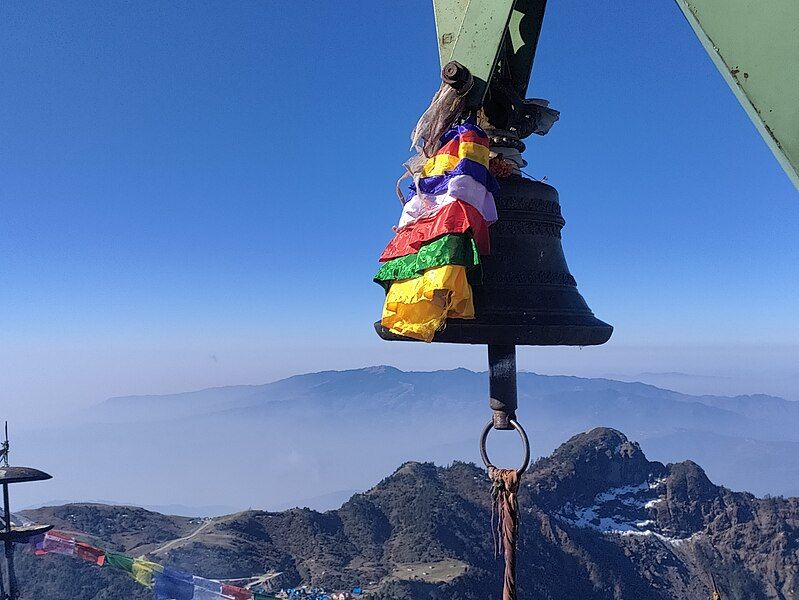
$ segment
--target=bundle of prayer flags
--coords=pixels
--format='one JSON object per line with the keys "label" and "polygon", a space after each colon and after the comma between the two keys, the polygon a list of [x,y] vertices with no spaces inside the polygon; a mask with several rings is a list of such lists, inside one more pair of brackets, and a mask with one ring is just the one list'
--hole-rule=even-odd
{"label": "bundle of prayer flags", "polygon": [[77,557],[100,566],[108,565],[126,572],[141,585],[153,589],[156,600],[267,600],[275,598],[275,596],[199,577],[160,565],[142,558],[134,558],[121,553],[100,549],[76,540],[63,532],[52,531],[30,540],[36,555],[57,554]]}
{"label": "bundle of prayer flags", "polygon": [[474,311],[471,283],[480,281],[480,256],[490,253],[488,226],[498,219],[493,195],[498,191],[497,182],[489,170],[489,139],[483,130],[471,123],[463,123],[450,129],[442,136],[440,149],[423,166],[419,179],[412,186],[393,238],[379,258],[383,264],[374,279],[387,290],[381,322],[388,330],[399,335],[430,342],[438,331],[444,327],[447,318],[473,319]]}

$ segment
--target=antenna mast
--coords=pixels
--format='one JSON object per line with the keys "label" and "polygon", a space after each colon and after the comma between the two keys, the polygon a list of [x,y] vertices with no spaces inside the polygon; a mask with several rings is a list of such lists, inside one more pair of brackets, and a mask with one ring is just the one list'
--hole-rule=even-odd
{"label": "antenna mast", "polygon": [[3,517],[0,529],[0,541],[4,547],[6,563],[6,583],[0,582],[0,599],[5,600],[18,600],[20,594],[14,567],[14,545],[20,543],[27,543],[31,538],[45,533],[50,530],[53,526],[32,524],[28,525],[12,523],[9,495],[9,484],[48,480],[52,476],[37,469],[26,467],[10,467],[9,462],[10,445],[8,438],[8,425],[6,421],[5,426],[5,439],[0,445],[0,486],[2,486]]}
{"label": "antenna mast", "polygon": [[10,446],[8,436],[8,423],[9,422],[5,421],[5,437],[1,447],[0,445],[0,462],[2,462],[2,466],[8,468],[9,466],[9,454]]}

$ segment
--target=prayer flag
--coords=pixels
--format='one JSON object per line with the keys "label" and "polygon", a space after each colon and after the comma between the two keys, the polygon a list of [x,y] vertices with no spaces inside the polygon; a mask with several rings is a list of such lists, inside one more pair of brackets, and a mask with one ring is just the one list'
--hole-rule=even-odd
{"label": "prayer flag", "polygon": [[220,582],[206,579],[195,576],[192,579],[194,587],[194,593],[193,600],[220,600],[223,598],[222,591],[222,585]]}
{"label": "prayer flag", "polygon": [[75,552],[76,541],[72,538],[58,532],[51,531],[46,533],[41,548],[37,548],[35,552],[37,555],[52,554],[57,554],[69,556],[73,556]]}
{"label": "prayer flag", "polygon": [[160,565],[146,560],[142,558],[137,558],[133,560],[132,569],[132,575],[134,579],[142,585],[149,588],[153,587],[153,582],[154,574],[163,572],[164,568]]}
{"label": "prayer flag", "polygon": [[433,215],[444,206],[452,202],[459,201],[464,202],[474,207],[489,224],[494,222],[498,219],[494,195],[468,175],[454,176],[448,180],[446,188],[439,194],[413,194],[404,205],[398,224],[398,228],[406,227],[421,218]]}
{"label": "prayer flag", "polygon": [[455,168],[461,160],[470,160],[487,168],[489,160],[489,148],[484,145],[472,142],[461,142],[455,145],[454,140],[440,149],[439,152],[428,160],[422,169],[422,177],[441,175]]}
{"label": "prayer flag", "polygon": [[40,555],[45,553],[39,551],[43,551],[45,539],[45,534],[41,534],[33,537],[29,540],[30,543],[35,555]]}
{"label": "prayer flag", "polygon": [[472,237],[467,234],[449,234],[435,240],[420,248],[417,253],[404,256],[384,263],[375,276],[374,280],[388,289],[392,281],[411,279],[421,276],[425,270],[446,265],[460,265],[465,267],[469,270],[473,270],[480,265],[479,251]]}
{"label": "prayer flag", "polygon": [[80,558],[89,562],[93,562],[99,566],[103,566],[106,559],[104,551],[81,542],[76,542],[75,547],[75,555]]}
{"label": "prayer flag", "polygon": [[253,592],[249,590],[230,585],[222,584],[222,592],[223,596],[227,598],[231,598],[235,600],[251,600],[253,597]]}
{"label": "prayer flag", "polygon": [[444,235],[469,233],[473,238],[479,250],[479,255],[487,255],[490,251],[490,243],[487,223],[480,213],[472,205],[459,201],[449,203],[433,214],[419,219],[406,227],[397,230],[396,234],[383,251],[380,258],[381,263],[403,256],[416,253],[426,244]]}
{"label": "prayer flag", "polygon": [[454,167],[443,174],[423,177],[418,182],[418,188],[414,182],[411,187],[407,196],[411,196],[415,194],[438,195],[445,193],[448,189],[450,180],[458,176],[469,176],[493,195],[499,191],[498,183],[487,167],[477,162],[467,159],[462,159]]}
{"label": "prayer flag", "polygon": [[469,319],[474,317],[474,309],[471,288],[468,282],[465,266],[448,265],[427,270],[421,277],[404,281],[393,282],[387,294],[381,322],[383,326],[400,335],[430,342],[448,317]]}
{"label": "prayer flag", "polygon": [[170,568],[164,568],[162,572],[155,572],[153,576],[154,582],[154,587],[156,600],[194,600],[195,596],[195,588],[192,576]]}
{"label": "prayer flag", "polygon": [[133,575],[133,567],[134,559],[130,557],[120,553],[109,551],[105,551],[106,558],[106,562],[110,565]]}

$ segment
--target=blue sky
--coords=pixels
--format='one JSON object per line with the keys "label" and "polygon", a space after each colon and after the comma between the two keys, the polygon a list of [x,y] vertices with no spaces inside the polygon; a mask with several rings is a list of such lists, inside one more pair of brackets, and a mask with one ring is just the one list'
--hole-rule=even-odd
{"label": "blue sky", "polygon": [[[433,13],[429,2],[140,2],[3,2],[0,11],[0,400],[11,416],[84,406],[115,394],[170,392],[213,385],[262,382],[295,372],[386,363],[418,369],[484,365],[484,349],[383,343],[370,330],[381,306],[381,290],[371,282],[378,255],[399,213],[392,186],[407,155],[408,133],[439,84]],[[750,386],[797,379],[799,274],[799,197],[671,1],[602,3],[562,0],[548,9],[529,95],[548,98],[563,115],[548,137],[529,140],[528,172],[558,187],[567,221],[563,245],[580,289],[598,316],[617,326],[609,345],[591,349],[526,349],[519,354],[521,368],[592,375],[671,371],[736,377]]]}

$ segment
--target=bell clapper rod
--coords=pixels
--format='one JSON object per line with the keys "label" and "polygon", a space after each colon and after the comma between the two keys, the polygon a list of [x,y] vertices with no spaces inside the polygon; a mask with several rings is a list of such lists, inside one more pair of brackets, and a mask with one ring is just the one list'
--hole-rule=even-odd
{"label": "bell clapper rod", "polygon": [[517,399],[516,352],[515,345],[493,345],[489,344],[488,347],[490,407],[493,412],[494,429],[505,430],[514,429],[510,422],[516,419]]}
{"label": "bell clapper rod", "polygon": [[486,447],[487,438],[492,429],[503,430],[516,430],[520,437],[523,445],[524,456],[520,467],[516,470],[519,477],[528,469],[530,458],[530,449],[529,440],[525,431],[516,418],[517,398],[516,359],[516,350],[515,345],[488,344],[490,404],[492,411],[492,420],[488,422],[484,428],[480,438],[480,448],[481,456],[485,465],[489,470],[495,468],[489,459]]}

